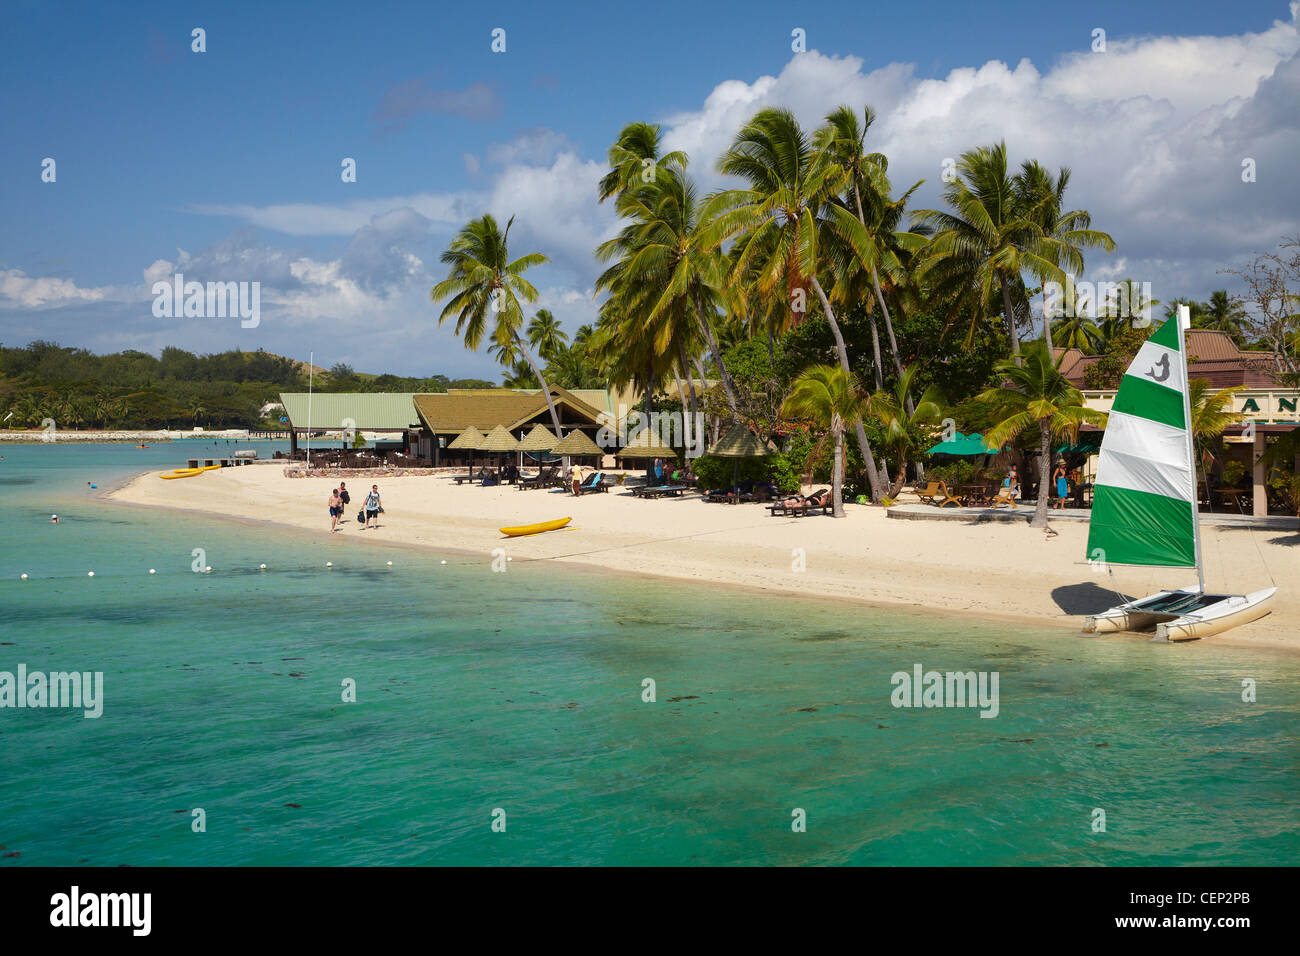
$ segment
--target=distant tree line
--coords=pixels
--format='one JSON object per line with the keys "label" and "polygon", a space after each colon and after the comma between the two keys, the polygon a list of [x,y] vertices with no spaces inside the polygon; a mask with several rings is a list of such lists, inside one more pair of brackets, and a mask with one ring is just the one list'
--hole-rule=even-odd
{"label": "distant tree line", "polygon": [[[212,428],[279,428],[278,410],[263,418],[262,408],[278,401],[280,392],[308,389],[307,367],[297,361],[265,351],[246,352],[238,350],[203,355],[166,346],[157,357],[134,349],[105,355],[36,340],[25,347],[0,347],[0,428],[38,427],[48,418],[60,429],[134,429],[207,427]],[[441,375],[424,378],[360,374],[341,364],[329,372],[317,372],[313,385],[320,391],[413,392],[494,386],[491,382],[474,379],[453,380]]]}

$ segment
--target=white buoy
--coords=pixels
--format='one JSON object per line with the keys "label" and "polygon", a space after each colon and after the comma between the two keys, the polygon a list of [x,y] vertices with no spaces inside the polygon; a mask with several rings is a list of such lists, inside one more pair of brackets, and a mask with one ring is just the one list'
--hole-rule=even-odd
{"label": "white buoy", "polygon": [[327,562],[326,565],[327,568],[332,568],[333,566],[332,562]]}
{"label": "white buoy", "polygon": [[391,567],[393,563],[391,560],[386,562],[386,565],[390,567]]}
{"label": "white buoy", "polygon": [[440,563],[443,565],[444,565],[448,562],[446,560],[442,560]]}
{"label": "white buoy", "polygon": [[152,568],[150,568],[148,573],[153,576],[156,572],[156,569]]}
{"label": "white buoy", "polygon": [[260,570],[264,570],[268,567],[265,563],[261,563],[263,564],[260,564]]}
{"label": "white buoy", "polygon": [[205,570],[204,568],[205,573],[209,573],[213,570],[211,566],[205,566]]}
{"label": "white buoy", "polygon": [[21,580],[27,580],[28,578],[28,574],[26,573],[22,573],[20,577]]}
{"label": "white buoy", "polygon": [[507,561],[512,561],[513,559],[512,557],[508,556],[507,559]]}
{"label": "white buoy", "polygon": [[94,577],[95,573],[94,571],[89,571],[88,573],[88,577]]}

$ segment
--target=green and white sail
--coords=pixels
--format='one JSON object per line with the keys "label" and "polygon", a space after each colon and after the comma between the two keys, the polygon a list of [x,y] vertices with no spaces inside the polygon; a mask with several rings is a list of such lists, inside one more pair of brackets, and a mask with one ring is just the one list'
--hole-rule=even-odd
{"label": "green and white sail", "polygon": [[1172,567],[1199,567],[1196,480],[1190,431],[1186,354],[1179,318],[1175,316],[1159,327],[1138,352],[1120,384],[1103,437],[1095,482],[1088,545],[1088,558],[1112,564]]}

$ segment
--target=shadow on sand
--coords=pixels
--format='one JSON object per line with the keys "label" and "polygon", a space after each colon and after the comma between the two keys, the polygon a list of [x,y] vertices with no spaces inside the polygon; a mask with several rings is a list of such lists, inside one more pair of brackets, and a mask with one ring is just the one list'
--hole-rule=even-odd
{"label": "shadow on sand", "polygon": [[1101,612],[1133,599],[1119,594],[1115,591],[1089,582],[1055,588],[1052,592],[1052,597],[1063,612],[1070,615],[1087,615]]}

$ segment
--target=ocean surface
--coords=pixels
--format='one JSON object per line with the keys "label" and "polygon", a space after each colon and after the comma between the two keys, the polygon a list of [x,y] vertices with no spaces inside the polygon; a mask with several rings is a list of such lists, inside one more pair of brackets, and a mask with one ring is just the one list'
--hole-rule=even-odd
{"label": "ocean surface", "polygon": [[[1155,645],[1136,639],[1082,639],[1067,628],[1036,628],[728,590],[535,563],[493,573],[490,557],[432,553],[102,502],[90,495],[142,469],[179,466],[199,443],[181,442],[139,450],[123,445],[0,445],[5,521],[0,539],[0,671],[102,671],[104,713],[96,720],[70,709],[0,709],[0,865],[417,865],[444,864],[1287,865],[1300,857],[1300,660],[1251,648]],[[891,674],[923,670],[997,672],[1000,712],[990,720],[971,708],[894,708]],[[1256,703],[1241,700],[1245,679],[1256,681]],[[343,702],[344,681],[355,681],[356,703]],[[644,679],[655,681],[655,702],[643,701]],[[191,828],[199,807],[207,829]]]}

